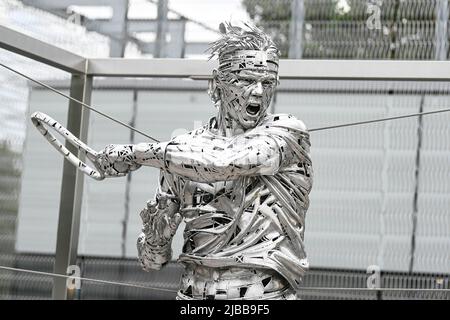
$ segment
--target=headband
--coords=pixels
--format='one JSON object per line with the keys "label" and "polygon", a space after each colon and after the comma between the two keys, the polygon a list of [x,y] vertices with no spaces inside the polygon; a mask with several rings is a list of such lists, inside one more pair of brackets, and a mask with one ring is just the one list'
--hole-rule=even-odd
{"label": "headband", "polygon": [[261,50],[240,50],[236,51],[222,55],[219,59],[219,71],[225,72],[229,72],[245,70],[257,70],[255,71],[263,70],[278,73],[278,56],[273,52]]}

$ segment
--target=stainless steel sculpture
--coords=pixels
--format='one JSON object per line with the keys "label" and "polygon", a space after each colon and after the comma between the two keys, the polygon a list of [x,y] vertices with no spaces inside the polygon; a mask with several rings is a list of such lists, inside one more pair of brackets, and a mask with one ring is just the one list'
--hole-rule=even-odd
{"label": "stainless steel sculpture", "polygon": [[159,269],[172,258],[171,240],[183,218],[186,223],[183,252],[179,258],[185,269],[178,294],[178,299],[295,299],[302,278],[308,266],[304,243],[305,214],[309,205],[308,196],[312,186],[312,168],[309,135],[303,123],[291,115],[267,113],[278,79],[278,50],[270,38],[260,30],[250,26],[241,27],[221,24],[222,38],[212,44],[212,55],[219,56],[219,67],[210,83],[209,93],[218,110],[217,116],[212,118],[206,126],[163,143],[144,143],[133,145],[108,145],[99,155],[97,164],[107,176],[122,175],[143,165],[161,169],[159,189],[155,198],[142,211],[143,229],[137,244],[140,262],[145,270]]}
{"label": "stainless steel sculpture", "polygon": [[[170,260],[172,255],[171,241],[181,221],[185,221],[183,254],[178,259],[185,267],[177,299],[295,299],[302,277],[309,266],[304,246],[305,215],[309,205],[309,193],[312,187],[312,168],[309,135],[303,122],[288,114],[269,114],[267,111],[278,83],[278,69],[279,51],[269,37],[257,28],[247,25],[241,27],[221,24],[222,37],[211,46],[212,55],[219,57],[219,69],[214,71],[209,86],[209,93],[219,113],[205,126],[166,142],[144,143],[133,145],[110,145],[97,153],[77,139],[58,123],[43,113],[34,113],[32,121],[49,142],[85,173],[98,180],[108,177],[120,177],[144,165],[160,169],[159,187],[156,196],[141,212],[143,228],[137,242],[140,263],[144,270],[159,269]],[[44,127],[44,123],[55,130],[82,151],[98,170],[91,168],[72,154]]]}

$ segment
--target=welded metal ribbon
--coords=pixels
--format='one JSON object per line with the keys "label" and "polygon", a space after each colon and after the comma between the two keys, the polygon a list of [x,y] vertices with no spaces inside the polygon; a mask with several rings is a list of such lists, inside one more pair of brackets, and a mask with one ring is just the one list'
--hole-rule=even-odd
{"label": "welded metal ribbon", "polygon": [[84,152],[86,156],[94,165],[98,156],[97,152],[89,147],[75,136],[68,130],[54,119],[42,112],[36,112],[31,115],[32,122],[38,130],[56,150],[62,154],[68,161],[84,173],[90,177],[97,180],[103,180],[105,176],[98,168],[94,169],[89,166],[68,150],[45,126],[46,125],[53,129],[62,136],[80,151]]}

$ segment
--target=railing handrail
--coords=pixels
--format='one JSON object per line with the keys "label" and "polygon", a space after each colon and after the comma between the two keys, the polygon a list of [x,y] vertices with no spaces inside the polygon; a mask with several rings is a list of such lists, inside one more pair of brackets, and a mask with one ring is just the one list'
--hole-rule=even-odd
{"label": "railing handrail", "polygon": [[[68,72],[76,74],[85,74],[92,76],[117,77],[166,77],[204,79],[210,78],[212,71],[217,65],[217,60],[181,59],[150,59],[142,58],[138,59],[122,58],[89,58],[78,55],[66,50],[44,42],[25,34],[4,26],[0,26],[0,46],[10,51]],[[281,59],[280,64],[279,77],[285,79],[381,80],[410,80],[433,81],[450,81],[450,61],[385,60],[316,60],[294,59]],[[86,62],[88,63],[87,71],[85,70]]]}
{"label": "railing handrail", "polygon": [[[315,60],[293,59],[282,59],[280,62],[279,75],[281,79],[306,79],[339,80],[407,80],[436,81],[450,81],[450,61],[421,61],[387,60]],[[169,77],[203,79],[211,78],[212,70],[217,67],[217,60],[179,59],[137,59],[115,58],[103,58],[101,59],[89,59],[88,70],[88,75],[95,76],[118,77]]]}
{"label": "railing handrail", "polygon": [[4,26],[0,25],[0,47],[12,52],[34,60],[67,72],[75,74],[81,74],[85,72],[85,68],[86,58],[71,52],[42,41],[20,32]]}

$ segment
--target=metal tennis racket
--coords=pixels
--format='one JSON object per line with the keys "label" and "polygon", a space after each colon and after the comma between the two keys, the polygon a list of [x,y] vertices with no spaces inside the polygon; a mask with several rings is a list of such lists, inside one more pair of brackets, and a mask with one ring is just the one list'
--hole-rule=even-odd
{"label": "metal tennis racket", "polygon": [[[88,176],[96,180],[102,180],[105,178],[105,174],[96,166],[96,161],[99,155],[96,151],[89,147],[75,136],[63,126],[55,120],[46,114],[41,112],[34,112],[31,116],[32,122],[38,130],[56,150],[60,153],[72,164]],[[94,165],[95,169],[89,166],[68,150],[46,127],[47,126],[53,129],[79,150],[83,152],[86,156]]]}

